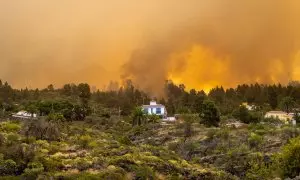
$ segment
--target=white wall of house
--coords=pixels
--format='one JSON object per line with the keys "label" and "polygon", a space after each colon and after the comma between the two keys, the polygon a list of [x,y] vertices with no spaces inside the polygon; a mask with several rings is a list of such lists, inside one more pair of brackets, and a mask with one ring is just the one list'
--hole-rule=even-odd
{"label": "white wall of house", "polygon": [[284,112],[278,111],[270,111],[272,112],[267,112],[265,116],[265,118],[278,118],[278,119],[286,122],[291,120],[293,119],[293,115],[294,114],[290,113],[289,114]]}
{"label": "white wall of house", "polygon": [[156,111],[158,107],[152,107],[148,107],[148,114],[152,114],[163,115],[165,114],[165,108],[163,107],[159,107],[161,109],[161,113],[157,114],[159,113]]}
{"label": "white wall of house", "polygon": [[[159,115],[166,116],[167,112],[164,105],[158,104],[157,105],[156,101],[150,101],[150,105],[144,105],[142,106],[144,110],[144,112],[150,115],[153,114]],[[159,108],[160,112],[158,110]]]}

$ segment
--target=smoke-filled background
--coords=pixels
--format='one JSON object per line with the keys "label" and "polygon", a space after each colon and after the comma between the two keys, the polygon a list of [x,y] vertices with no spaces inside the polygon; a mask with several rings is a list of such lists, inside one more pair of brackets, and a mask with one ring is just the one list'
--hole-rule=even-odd
{"label": "smoke-filled background", "polygon": [[227,87],[242,83],[286,83],[290,80],[298,80],[300,76],[300,0],[191,0],[187,1],[165,0],[123,0],[88,0],[84,1],[78,0],[45,1],[35,0],[2,0],[0,6],[0,78],[7,80],[17,87],[44,87],[52,82],[58,87],[65,83],[75,82],[87,82],[102,89],[112,80],[119,81],[130,78],[137,86],[157,95],[161,95],[165,81],[170,78],[177,83],[184,83],[189,88],[208,89],[220,84]]}

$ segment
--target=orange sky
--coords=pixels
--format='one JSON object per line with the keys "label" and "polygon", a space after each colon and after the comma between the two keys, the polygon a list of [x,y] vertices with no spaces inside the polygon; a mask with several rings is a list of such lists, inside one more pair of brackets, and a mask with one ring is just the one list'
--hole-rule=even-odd
{"label": "orange sky", "polygon": [[293,0],[230,0],[191,0],[187,1],[165,0],[113,0],[109,1],[99,0],[64,0],[58,1],[22,0],[0,1],[0,78],[9,81],[16,87],[44,87],[51,83],[60,86],[65,83],[75,82],[87,82],[101,89],[112,80],[119,81],[126,78],[131,78],[140,87],[148,91],[157,94],[161,92],[164,80],[170,77],[176,82],[184,82],[188,88],[208,89],[217,85],[234,86],[238,83],[249,83],[253,82],[270,83],[280,82],[285,83],[290,79],[298,80],[300,76],[300,25],[299,18],[300,2]]}

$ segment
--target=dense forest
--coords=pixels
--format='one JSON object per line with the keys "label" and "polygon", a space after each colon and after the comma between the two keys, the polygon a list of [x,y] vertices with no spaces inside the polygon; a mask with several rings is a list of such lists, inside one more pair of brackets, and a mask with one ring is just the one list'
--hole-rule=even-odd
{"label": "dense forest", "polygon": [[[122,87],[114,91],[92,91],[88,83],[68,84],[56,89],[52,84],[43,89],[15,89],[7,82],[0,81],[0,179],[254,179],[295,178],[300,175],[300,131],[299,125],[300,86],[299,82],[292,82],[285,86],[278,84],[271,85],[255,84],[245,84],[232,88],[215,87],[207,93],[193,89],[187,90],[184,84],[177,85],[170,81],[165,81],[164,97],[153,97],[150,92],[143,91],[135,87],[129,79]],[[140,107],[153,99],[166,106],[169,116],[177,115],[178,119],[175,123],[162,123],[160,118],[152,115],[146,115]],[[264,113],[272,110],[281,110],[288,113],[293,112],[298,125],[286,124],[277,119],[269,118],[264,118]],[[32,114],[38,114],[38,118],[34,118],[23,120],[12,118],[11,115],[23,109]],[[245,102],[256,107],[251,111],[240,105]],[[241,126],[227,126],[232,122],[241,122]]]}
{"label": "dense forest", "polygon": [[[77,85],[73,84],[67,84],[60,88],[55,89],[52,83],[44,89],[13,89],[7,82],[3,83],[0,79],[0,103],[3,113],[8,112],[14,112],[21,109],[25,109],[39,113],[41,115],[48,115],[51,110],[56,112],[63,113],[66,119],[71,120],[69,109],[74,109],[79,111],[79,109],[86,111],[85,113],[82,113],[83,117],[75,117],[76,120],[83,119],[87,115],[91,113],[100,113],[116,114],[120,109],[121,115],[128,116],[136,106],[149,103],[150,99],[154,99],[166,106],[169,114],[194,113],[200,113],[204,100],[210,100],[214,102],[219,109],[222,115],[230,115],[243,102],[247,102],[255,105],[259,107],[263,110],[274,110],[282,108],[281,103],[284,98],[289,97],[293,100],[295,106],[300,103],[300,84],[297,82],[291,82],[287,87],[280,84],[274,85],[248,84],[239,85],[235,88],[224,89],[222,86],[213,88],[207,95],[204,91],[198,91],[194,89],[187,91],[184,84],[176,85],[170,81],[166,81],[164,92],[165,92],[165,97],[154,97],[145,92],[134,87],[133,83],[129,80],[117,91],[97,91],[91,92],[90,85],[83,83]],[[102,112],[95,112],[100,110]]]}

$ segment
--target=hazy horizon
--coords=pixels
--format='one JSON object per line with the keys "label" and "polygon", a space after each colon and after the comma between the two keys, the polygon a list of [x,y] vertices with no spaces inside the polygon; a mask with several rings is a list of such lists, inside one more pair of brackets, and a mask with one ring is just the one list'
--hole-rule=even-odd
{"label": "hazy horizon", "polygon": [[292,0],[249,0],[245,1],[233,0],[190,0],[189,2],[148,0],[141,1],[133,0],[127,1],[113,0],[108,2],[101,0],[94,0],[82,1],[78,0],[48,1],[28,0],[0,1],[0,78],[8,81],[15,87],[43,88],[52,82],[57,88],[66,83],[86,82],[101,89],[112,80],[119,82],[128,78],[132,79],[136,85],[145,90],[157,94],[161,94],[164,81],[171,78],[175,83],[184,83],[189,88],[208,89],[218,85],[228,87],[243,83],[286,83],[290,80],[300,80],[300,21],[300,2]]}

